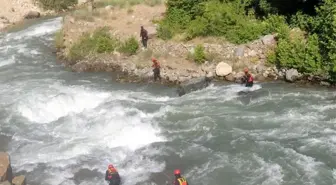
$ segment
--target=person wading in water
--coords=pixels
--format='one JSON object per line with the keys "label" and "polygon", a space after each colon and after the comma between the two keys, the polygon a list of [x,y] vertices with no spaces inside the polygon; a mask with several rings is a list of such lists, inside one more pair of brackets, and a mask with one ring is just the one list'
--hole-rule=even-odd
{"label": "person wading in water", "polygon": [[153,69],[154,77],[154,81],[158,80],[157,79],[161,80],[160,71],[160,65],[158,61],[154,58],[152,58],[153,65],[151,66],[155,69]]}
{"label": "person wading in water", "polygon": [[111,163],[108,167],[107,171],[106,169],[105,180],[109,182],[109,185],[120,185],[120,180],[121,182],[119,174],[112,164]]}

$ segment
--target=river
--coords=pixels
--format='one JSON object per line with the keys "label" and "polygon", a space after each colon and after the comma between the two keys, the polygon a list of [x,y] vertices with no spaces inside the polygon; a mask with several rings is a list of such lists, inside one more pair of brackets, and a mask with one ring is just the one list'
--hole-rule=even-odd
{"label": "river", "polygon": [[158,185],[171,184],[174,169],[179,168],[192,185],[336,185],[336,92],[327,89],[297,87],[291,84],[277,83],[258,84],[255,92],[248,96],[238,96],[237,92],[242,88],[238,85],[212,85],[208,88],[179,97],[175,94],[175,89],[156,85],[140,84],[122,84],[114,82],[113,76],[103,73],[78,73],[70,72],[56,62],[53,45],[54,34],[61,26],[61,18],[51,18],[0,36],[0,149],[10,152],[14,173],[25,174],[29,185],[97,185],[107,184],[104,180],[104,174],[108,164],[113,163],[118,169],[123,180],[123,185]]}

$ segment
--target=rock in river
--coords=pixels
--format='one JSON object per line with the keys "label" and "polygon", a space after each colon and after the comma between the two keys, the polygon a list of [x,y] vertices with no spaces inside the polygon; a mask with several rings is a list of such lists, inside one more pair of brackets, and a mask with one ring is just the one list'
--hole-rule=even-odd
{"label": "rock in river", "polygon": [[193,91],[200,90],[209,86],[211,82],[211,78],[207,77],[202,77],[198,78],[192,79],[181,84],[179,86],[177,90],[178,95],[181,96],[182,96]]}

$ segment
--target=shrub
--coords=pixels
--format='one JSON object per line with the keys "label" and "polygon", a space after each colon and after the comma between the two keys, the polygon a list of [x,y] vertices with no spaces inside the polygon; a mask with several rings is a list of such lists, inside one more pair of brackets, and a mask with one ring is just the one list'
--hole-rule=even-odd
{"label": "shrub", "polygon": [[41,5],[43,9],[59,11],[66,10],[70,6],[76,5],[78,2],[78,0],[37,0],[37,2]]}
{"label": "shrub", "polygon": [[64,39],[63,41],[64,36],[63,29],[59,30],[57,33],[56,31],[55,38],[55,45],[56,49],[60,49],[64,47]]}
{"label": "shrub", "polygon": [[204,63],[206,61],[207,57],[205,51],[205,49],[203,45],[200,44],[195,47],[193,52],[189,52],[188,57],[188,59],[193,61],[197,63]]}
{"label": "shrub", "polygon": [[93,54],[102,53],[109,53],[115,50],[119,44],[119,41],[115,38],[111,37],[106,27],[95,30],[92,34],[87,33],[83,34],[80,38],[79,41],[74,44],[70,49],[68,58],[71,60],[77,60],[81,59],[86,56]]}
{"label": "shrub", "polygon": [[295,37],[291,39],[280,39],[279,43],[275,51],[275,56],[271,54],[268,56],[271,62],[276,62],[280,67],[293,68],[297,69],[299,72],[306,73],[311,73],[316,74],[321,72],[322,66],[322,57],[319,52],[319,48],[318,35],[314,34],[305,39],[300,38],[302,37]]}
{"label": "shrub", "polygon": [[119,49],[120,52],[130,55],[136,54],[136,53],[139,48],[139,44],[136,38],[135,37],[131,37],[128,39],[123,43],[122,44],[120,48]]}

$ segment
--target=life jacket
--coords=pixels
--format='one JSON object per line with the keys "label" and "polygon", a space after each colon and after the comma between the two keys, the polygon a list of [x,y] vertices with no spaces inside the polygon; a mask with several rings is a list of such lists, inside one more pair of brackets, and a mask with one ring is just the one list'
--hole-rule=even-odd
{"label": "life jacket", "polygon": [[179,183],[179,185],[187,185],[187,182],[185,178],[182,177],[177,179]]}
{"label": "life jacket", "polygon": [[108,169],[108,179],[112,179],[112,175],[116,173],[118,171],[114,168],[110,169]]}
{"label": "life jacket", "polygon": [[248,77],[248,82],[253,82],[253,78],[251,74],[249,78]]}

